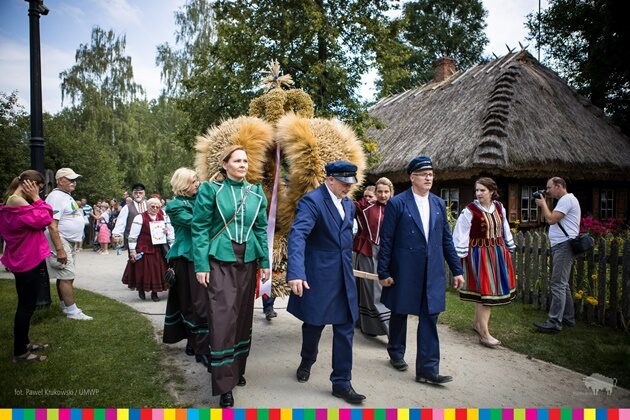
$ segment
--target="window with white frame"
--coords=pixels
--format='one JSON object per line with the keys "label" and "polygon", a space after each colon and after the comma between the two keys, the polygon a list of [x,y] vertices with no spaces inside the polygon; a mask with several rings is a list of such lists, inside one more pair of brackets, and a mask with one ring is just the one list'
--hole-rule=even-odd
{"label": "window with white frame", "polygon": [[456,219],[459,215],[460,208],[459,189],[457,188],[441,188],[441,197],[446,203],[447,207],[449,210],[451,215]]}
{"label": "window with white frame", "polygon": [[600,219],[602,220],[614,217],[614,190],[606,190],[602,189],[600,193]]}
{"label": "window with white frame", "polygon": [[544,189],[543,187],[535,186],[521,186],[521,206],[520,219],[521,223],[526,222],[537,222],[539,214],[538,212],[538,208],[532,195],[532,193],[538,190]]}

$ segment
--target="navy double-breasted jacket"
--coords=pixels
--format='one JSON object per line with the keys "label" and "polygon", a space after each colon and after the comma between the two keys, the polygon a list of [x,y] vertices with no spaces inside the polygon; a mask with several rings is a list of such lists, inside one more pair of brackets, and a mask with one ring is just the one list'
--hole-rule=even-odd
{"label": "navy double-breasted jacket", "polygon": [[[420,215],[411,188],[389,200],[385,212],[385,216],[380,233],[380,248],[378,262],[378,275],[380,279],[394,278],[394,285],[382,289],[381,302],[393,312],[401,314],[436,314],[445,310],[445,298],[446,284],[444,264],[445,258],[454,276],[463,274],[462,266],[454,248],[451,232],[447,218],[444,200],[429,192],[430,216],[428,242],[427,241]],[[422,310],[422,300],[426,292],[427,310]]]}
{"label": "navy double-breasted jacket", "polygon": [[344,197],[342,202],[346,218],[342,220],[324,183],[320,187],[308,193],[298,202],[296,215],[288,237],[288,249],[287,280],[302,279],[308,282],[310,289],[305,289],[302,297],[291,294],[287,310],[302,321],[314,325],[339,324],[356,321],[358,314],[358,308],[356,284],[352,266],[352,222],[356,211],[351,200]]}

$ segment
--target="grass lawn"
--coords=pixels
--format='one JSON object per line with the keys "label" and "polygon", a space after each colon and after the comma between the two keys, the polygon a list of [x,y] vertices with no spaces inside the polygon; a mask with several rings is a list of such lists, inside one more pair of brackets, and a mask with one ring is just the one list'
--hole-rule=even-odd
{"label": "grass lawn", "polygon": [[[159,345],[154,339],[154,334],[150,321],[129,307],[110,299],[86,291],[76,290],[75,295],[82,306],[90,308],[89,314],[98,314],[93,321],[69,321],[56,306],[57,299],[53,298],[53,307],[36,311],[31,322],[30,338],[33,343],[50,343],[52,347],[40,353],[48,355],[48,360],[44,362],[13,363],[13,320],[17,301],[14,280],[0,279],[0,373],[0,406],[11,407],[164,407],[174,406],[174,401],[164,388],[169,378],[165,373],[168,369],[160,363],[162,353]],[[53,284],[50,295],[57,296]]]}
{"label": "grass lawn", "polygon": [[[618,380],[618,385],[625,388],[630,388],[630,334],[620,330],[579,322],[573,327],[565,327],[560,334],[546,334],[537,332],[531,324],[536,321],[544,321],[547,315],[533,305],[514,303],[510,305],[493,308],[490,323],[490,331],[505,347],[534,358],[547,361],[588,375],[598,373]],[[460,301],[456,292],[447,291],[447,309],[439,318],[441,322],[458,331],[471,332],[474,309],[474,303]]]}

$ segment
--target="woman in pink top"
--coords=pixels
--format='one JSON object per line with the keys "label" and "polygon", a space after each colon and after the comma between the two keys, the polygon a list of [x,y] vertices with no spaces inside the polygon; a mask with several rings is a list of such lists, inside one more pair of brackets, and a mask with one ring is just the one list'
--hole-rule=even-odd
{"label": "woman in pink top", "polygon": [[31,344],[28,336],[31,318],[35,310],[37,295],[41,281],[46,277],[46,257],[50,255],[50,249],[43,230],[52,222],[52,208],[38,196],[39,190],[44,186],[44,179],[39,172],[32,170],[27,170],[14,179],[7,190],[5,198],[5,205],[0,207],[0,234],[6,242],[4,253],[0,260],[14,275],[15,279],[18,301],[14,322],[14,362],[27,361],[43,361],[48,358],[44,355],[35,354],[31,352],[48,347],[46,344]]}

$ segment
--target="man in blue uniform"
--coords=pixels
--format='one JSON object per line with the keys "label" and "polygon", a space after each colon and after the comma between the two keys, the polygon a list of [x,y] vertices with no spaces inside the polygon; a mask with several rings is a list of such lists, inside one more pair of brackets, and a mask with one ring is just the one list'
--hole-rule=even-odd
{"label": "man in blue uniform", "polygon": [[365,400],[365,396],[357,393],[351,385],[353,327],[358,315],[357,289],[352,267],[352,228],[355,209],[351,200],[347,197],[352,185],[357,182],[356,176],[357,166],[347,161],[336,161],[326,164],[326,181],[318,188],[304,195],[298,203],[296,215],[288,239],[288,262],[286,278],[292,290],[287,310],[303,322],[302,337],[301,362],[295,374],[299,382],[307,382],[310,376],[311,367],[316,361],[319,340],[323,329],[327,324],[333,324],[333,370],[330,376],[333,395],[352,404],[359,404]]}
{"label": "man in blue uniform", "polygon": [[404,359],[406,346],[407,314],[419,316],[417,335],[416,382],[441,385],[452,380],[451,376],[439,375],[440,350],[436,323],[439,313],[445,310],[445,299],[446,283],[444,265],[445,258],[454,276],[454,284],[457,289],[464,285],[463,271],[455,250],[443,200],[430,192],[433,181],[433,168],[431,159],[426,156],[419,156],[410,162],[407,168],[412,187],[388,201],[380,234],[380,250],[378,262],[378,275],[383,288],[381,302],[391,310],[388,350],[391,366],[403,372],[408,366]]}

